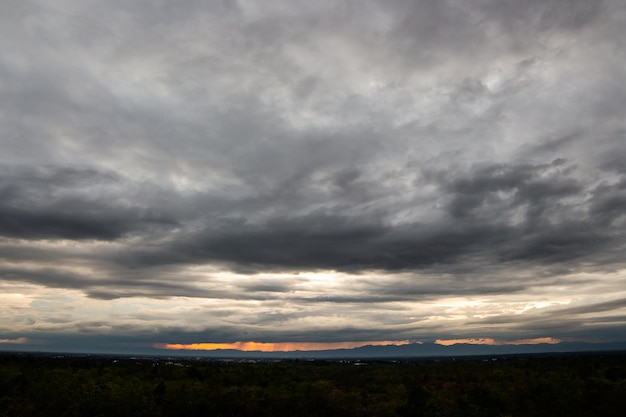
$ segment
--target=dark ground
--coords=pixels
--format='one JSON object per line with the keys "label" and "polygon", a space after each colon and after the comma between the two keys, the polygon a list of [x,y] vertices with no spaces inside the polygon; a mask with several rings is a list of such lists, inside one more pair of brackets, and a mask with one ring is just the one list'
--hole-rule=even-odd
{"label": "dark ground", "polygon": [[65,356],[38,354],[6,354],[0,354],[0,417],[17,416],[186,416],[366,416],[623,416],[626,409],[626,353],[607,353],[531,356],[487,357],[358,362],[320,361],[222,361],[117,357]]}

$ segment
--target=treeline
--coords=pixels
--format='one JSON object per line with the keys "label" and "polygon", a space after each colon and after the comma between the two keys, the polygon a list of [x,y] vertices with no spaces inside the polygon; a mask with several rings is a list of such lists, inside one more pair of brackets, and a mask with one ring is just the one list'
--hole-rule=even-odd
{"label": "treeline", "polygon": [[0,417],[31,416],[134,416],[291,416],[556,416],[622,416],[626,407],[626,354],[539,358],[514,358],[494,360],[421,361],[397,363],[387,362],[370,362],[366,365],[325,361],[307,361],[249,363],[98,358],[59,358],[18,355],[0,355]]}

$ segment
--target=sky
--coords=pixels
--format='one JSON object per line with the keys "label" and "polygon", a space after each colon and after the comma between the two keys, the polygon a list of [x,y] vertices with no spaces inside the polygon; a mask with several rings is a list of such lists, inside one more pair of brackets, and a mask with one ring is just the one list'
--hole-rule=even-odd
{"label": "sky", "polygon": [[0,1],[0,350],[133,350],[145,348],[255,346],[271,350],[390,344],[468,341],[497,344],[573,341],[607,342],[626,341],[626,3],[621,0],[320,0],[216,1],[116,0]]}

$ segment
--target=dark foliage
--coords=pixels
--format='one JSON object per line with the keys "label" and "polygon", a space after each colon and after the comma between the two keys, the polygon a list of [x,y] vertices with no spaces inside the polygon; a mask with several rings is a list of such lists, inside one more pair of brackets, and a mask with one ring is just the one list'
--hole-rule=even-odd
{"label": "dark foliage", "polygon": [[621,416],[626,406],[626,355],[620,354],[537,358],[519,357],[488,359],[398,362],[373,362],[358,366],[353,363],[322,361],[297,361],[245,363],[233,362],[151,359],[56,357],[0,354],[0,417],[29,416],[153,416],[307,416],[599,416]]}

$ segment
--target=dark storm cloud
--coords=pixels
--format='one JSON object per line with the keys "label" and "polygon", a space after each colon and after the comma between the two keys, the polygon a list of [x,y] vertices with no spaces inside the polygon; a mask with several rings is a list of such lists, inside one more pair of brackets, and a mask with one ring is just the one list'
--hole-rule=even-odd
{"label": "dark storm cloud", "polygon": [[[161,248],[139,248],[124,254],[118,261],[133,266],[186,263],[223,262],[242,272],[253,273],[268,268],[277,270],[326,269],[357,272],[371,270],[397,271],[428,268],[438,265],[453,265],[460,261],[477,271],[489,263],[503,261],[550,262],[593,263],[596,255],[603,255],[609,246],[624,247],[623,233],[610,224],[621,215],[621,183],[609,186],[588,184],[575,176],[576,170],[561,159],[545,164],[479,166],[468,170],[430,172],[425,176],[440,186],[439,200],[445,202],[437,213],[442,219],[436,222],[411,222],[393,225],[389,221],[393,207],[371,213],[354,211],[355,206],[337,201],[336,206],[298,216],[279,209],[261,221],[250,221],[243,217],[202,218],[194,224],[211,223],[196,230],[189,229]],[[369,200],[372,194],[365,185],[351,187],[358,177],[357,171],[342,172],[330,180],[341,185],[343,201],[356,203]],[[309,177],[298,180],[298,188],[313,188]],[[597,262],[620,263],[620,257],[598,257]],[[267,198],[260,198],[251,207],[257,208],[258,201],[275,201],[276,195],[271,193]],[[246,201],[232,203],[239,211],[246,212]],[[292,199],[299,191],[290,191],[287,187],[280,190]]]}
{"label": "dark storm cloud", "polygon": [[[60,288],[83,291],[87,296],[97,299],[106,300],[129,297],[149,297],[154,298],[187,297],[232,300],[266,300],[274,298],[270,293],[288,293],[294,290],[292,284],[264,282],[226,285],[222,282],[212,283],[205,278],[195,277],[178,269],[153,271],[147,269],[130,271],[95,262],[91,264],[94,270],[83,273],[75,271],[72,264],[65,263],[59,266],[42,267],[34,268],[28,265],[18,264],[11,267],[0,267],[0,278],[6,282],[23,282],[53,288]],[[201,281],[205,285],[197,286]]]}
{"label": "dark storm cloud", "polygon": [[542,31],[561,30],[579,30],[585,26],[591,24],[597,18],[603,7],[603,1],[590,2],[583,0],[530,0],[522,1],[506,0],[504,1],[491,1],[483,4],[484,11],[488,14],[497,18],[505,29],[517,32],[521,31],[529,33],[536,30]]}
{"label": "dark storm cloud", "polygon": [[92,169],[61,167],[13,168],[4,166],[0,168],[0,236],[27,239],[87,239],[114,240],[134,231],[147,229],[151,227],[163,227],[170,228],[176,226],[176,222],[155,210],[133,200],[133,196],[122,196],[117,193],[115,187],[125,188],[119,177],[110,173],[102,173]]}
{"label": "dark storm cloud", "polygon": [[585,183],[575,177],[575,168],[567,165],[565,160],[558,159],[549,164],[508,166],[494,165],[478,168],[472,173],[457,173],[458,177],[444,182],[452,197],[448,207],[450,215],[458,222],[482,225],[499,224],[509,230],[509,237],[504,241],[500,241],[492,248],[502,259],[561,261],[581,259],[594,252],[602,253],[608,245],[624,245],[623,237],[617,236],[615,229],[609,229],[602,224],[602,217],[611,214],[615,202],[602,203],[598,197],[581,197],[588,193],[599,193],[602,188]]}
{"label": "dark storm cloud", "polygon": [[[60,288],[84,290],[91,296],[98,298],[117,298],[112,296],[118,289],[122,294],[135,293],[151,294],[157,296],[164,293],[172,292],[179,295],[188,294],[193,294],[197,289],[183,283],[177,284],[136,277],[132,280],[109,277],[98,278],[91,274],[87,275],[66,270],[68,269],[50,267],[44,268],[34,268],[16,266],[11,268],[4,267],[0,269],[0,277],[4,280],[9,281],[26,282],[54,288]],[[117,290],[111,290],[107,288],[116,288]]]}
{"label": "dark storm cloud", "polygon": [[[91,202],[90,209],[104,215],[94,216],[87,231],[83,226],[83,218],[70,215],[74,206],[63,206],[69,199],[57,197],[69,188],[72,194],[83,186],[93,186],[103,179],[93,172],[71,171],[51,174],[48,169],[21,181],[14,178],[13,184],[30,184],[4,188],[5,206],[19,200],[21,211],[27,201],[49,217],[44,220],[25,222],[21,227],[30,231],[20,237],[45,238],[115,239],[128,232],[141,239],[119,251],[113,250],[90,256],[94,262],[101,262],[99,269],[115,275],[124,274],[125,267],[138,272],[145,268],[213,263],[227,265],[237,271],[252,274],[266,270],[285,271],[333,269],[346,272],[431,270],[440,269],[454,271],[459,263],[464,265],[464,275],[474,275],[494,262],[563,263],[571,268],[580,263],[609,265],[622,262],[621,258],[606,249],[624,247],[623,234],[610,223],[619,217],[621,183],[593,188],[571,177],[573,172],[563,160],[545,164],[480,166],[467,171],[428,173],[427,177],[441,188],[441,219],[437,222],[392,224],[386,219],[393,213],[380,210],[373,214],[350,212],[352,206],[339,203],[336,207],[296,217],[280,210],[261,221],[252,222],[243,218],[229,217],[230,208],[245,213],[267,205],[276,196],[260,197],[247,207],[252,200],[212,202],[212,207],[222,207],[211,217],[197,217],[200,213],[179,212],[181,217],[153,218],[114,204],[116,198]],[[345,192],[359,178],[356,170],[329,177],[329,181],[342,187],[342,197],[348,201],[367,201],[371,192],[352,188],[355,193]],[[475,280],[473,289],[445,285],[445,291],[460,294],[517,291],[521,286],[483,287]],[[303,177],[294,190],[280,189],[291,198],[302,188],[312,187],[310,178]],[[178,284],[166,285],[153,283],[156,292],[182,289],[175,294],[190,293]],[[441,294],[441,288],[421,289],[417,286],[414,293]],[[190,200],[181,199],[179,208],[189,203],[204,204],[206,197]],[[590,197],[583,203],[577,197],[583,189],[588,189]],[[66,222],[54,223],[54,206]],[[14,227],[3,232],[10,237],[16,234]],[[413,293],[409,287],[399,291],[407,295]],[[91,233],[99,226],[107,233]],[[16,223],[24,217],[6,217]],[[118,224],[110,220],[114,214],[118,216]],[[105,176],[105,185],[114,180]],[[141,286],[147,289],[150,284],[144,281]],[[139,285],[140,279],[128,277]],[[111,295],[125,292],[110,291]],[[107,293],[100,289],[97,294]]]}
{"label": "dark storm cloud", "polygon": [[622,143],[626,140],[626,131],[620,131],[615,133],[615,136],[613,141],[615,145],[610,148],[610,150],[605,152],[601,159],[602,162],[601,167],[608,171],[613,171],[622,174],[626,174],[626,154],[626,150],[623,149],[617,144]]}
{"label": "dark storm cloud", "polygon": [[[620,309],[626,308],[626,299],[619,299],[616,300],[588,305],[563,309],[557,311],[556,314],[573,314],[571,315],[594,313],[608,311],[612,311]],[[623,320],[623,317],[620,318]]]}
{"label": "dark storm cloud", "polygon": [[[613,300],[570,307],[555,307],[529,310],[527,314],[514,316],[504,315],[473,321],[468,321],[468,325],[508,325],[513,329],[532,329],[539,332],[543,329],[558,330],[559,324],[563,327],[562,331],[573,332],[583,333],[589,328],[602,328],[604,322],[625,323],[624,315],[617,313],[626,307],[626,300],[622,299]],[[602,314],[613,313],[607,316],[597,316]]]}
{"label": "dark storm cloud", "polygon": [[[594,190],[593,201],[591,208],[591,213],[594,219],[601,224],[609,226],[613,224],[620,230],[620,225],[623,229],[624,216],[626,212],[626,178],[622,176],[619,182],[612,184],[602,184]],[[621,220],[623,224],[616,223]]]}
{"label": "dark storm cloud", "polygon": [[[572,334],[585,323],[582,311],[595,308],[598,329],[621,304],[595,295],[609,293],[621,301],[625,289],[615,276],[626,264],[626,180],[623,105],[626,99],[623,58],[626,36],[622,1],[573,0],[367,1],[172,2],[66,1],[55,3],[10,0],[0,4],[0,284],[19,295],[26,288],[75,289],[100,306],[128,296],[175,304],[178,298],[211,305],[180,321],[185,325],[162,324],[163,341],[253,340],[399,339],[417,333],[439,337],[442,324],[407,309],[446,298],[528,300],[564,297],[584,299],[576,311],[557,311],[543,318],[533,312],[484,318],[483,325],[517,325],[515,332],[557,331],[561,321]],[[98,332],[111,317],[83,317],[74,330]],[[154,310],[139,318],[147,330],[165,318]],[[130,322],[109,327],[132,334],[137,328]],[[308,329],[317,319],[338,321]],[[206,316],[214,320],[198,331]]]}

